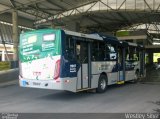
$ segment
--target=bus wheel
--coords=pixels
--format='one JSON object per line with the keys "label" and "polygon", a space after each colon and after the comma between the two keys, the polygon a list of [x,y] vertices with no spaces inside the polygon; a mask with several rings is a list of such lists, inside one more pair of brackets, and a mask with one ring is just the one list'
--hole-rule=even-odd
{"label": "bus wheel", "polygon": [[105,92],[107,88],[107,77],[105,75],[101,75],[98,82],[98,89],[97,87],[96,92],[101,93]]}

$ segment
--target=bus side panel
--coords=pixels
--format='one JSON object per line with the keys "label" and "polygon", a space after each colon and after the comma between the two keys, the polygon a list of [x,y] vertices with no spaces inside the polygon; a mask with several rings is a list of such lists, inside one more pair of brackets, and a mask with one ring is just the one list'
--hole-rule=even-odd
{"label": "bus side panel", "polygon": [[135,61],[133,62],[128,66],[126,68],[126,81],[129,81],[134,79],[135,77],[135,73],[137,69],[139,70],[140,69],[140,65],[139,61]]}
{"label": "bus side panel", "polygon": [[135,75],[135,71],[133,70],[131,71],[126,71],[125,76],[126,74],[126,78],[125,81],[129,81],[134,79]]}
{"label": "bus side panel", "polygon": [[[89,84],[88,77],[88,64],[82,64],[81,67],[78,68],[77,73],[77,89],[88,88],[88,82]],[[81,68],[82,68],[82,69],[81,70]]]}
{"label": "bus side panel", "polygon": [[108,78],[108,85],[115,84],[118,80],[118,72],[113,72],[113,69],[116,65],[116,61],[104,61],[100,62],[92,62],[92,74],[91,72],[92,78],[91,80],[92,84],[92,88],[97,88],[98,86],[98,82],[100,75],[102,72],[106,73],[106,74]]}
{"label": "bus side panel", "polygon": [[108,85],[116,84],[118,80],[118,72],[113,72],[111,73],[107,73],[108,79]]}
{"label": "bus side panel", "polygon": [[81,67],[80,67],[77,72],[77,89],[81,89],[81,77],[82,79],[81,72],[82,74],[81,70]]}
{"label": "bus side panel", "polygon": [[83,76],[82,74],[83,78],[82,76],[83,82],[83,88],[87,88],[88,86],[88,64],[82,64],[83,69],[82,72]]}
{"label": "bus side panel", "polygon": [[76,92],[77,90],[77,77],[71,77],[73,78],[69,77],[64,77],[66,78],[61,78],[62,84],[62,90],[71,91],[72,92]]}

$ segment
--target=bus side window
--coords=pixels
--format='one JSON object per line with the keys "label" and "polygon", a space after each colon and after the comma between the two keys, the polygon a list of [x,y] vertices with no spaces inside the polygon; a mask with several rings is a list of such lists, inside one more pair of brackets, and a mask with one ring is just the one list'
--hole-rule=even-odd
{"label": "bus side window", "polygon": [[91,57],[92,55],[91,60],[93,61],[97,61],[98,55],[98,47],[97,42],[93,42],[92,45],[91,49],[92,47],[91,51],[92,53]]}
{"label": "bus side window", "polygon": [[110,60],[110,50],[107,43],[105,43],[105,61]]}
{"label": "bus side window", "polygon": [[139,54],[137,50],[135,49],[137,48],[129,47],[130,48],[126,49],[126,60],[129,61],[138,61],[139,59]]}
{"label": "bus side window", "polygon": [[105,59],[105,46],[104,42],[99,42],[99,53],[98,51],[99,55],[99,59],[100,61],[104,61]]}
{"label": "bus side window", "polygon": [[88,46],[87,42],[80,42],[80,48],[81,46],[80,51],[80,59],[81,63],[88,63]]}
{"label": "bus side window", "polygon": [[92,47],[91,52],[92,50],[92,56],[91,54],[92,58],[91,57],[92,61],[101,61],[102,57],[103,54],[99,52],[104,52],[100,50],[102,50],[102,48],[100,48],[100,43],[97,41],[96,41],[92,43]]}
{"label": "bus side window", "polygon": [[65,55],[68,60],[74,60],[75,58],[75,44],[73,39],[69,36],[66,37],[65,48]]}

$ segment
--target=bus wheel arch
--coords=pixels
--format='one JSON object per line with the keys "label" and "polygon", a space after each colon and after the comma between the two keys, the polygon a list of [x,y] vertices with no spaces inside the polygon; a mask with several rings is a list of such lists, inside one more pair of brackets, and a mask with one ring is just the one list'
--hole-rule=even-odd
{"label": "bus wheel arch", "polygon": [[104,72],[103,71],[100,75],[98,82],[98,87],[96,88],[96,92],[99,93],[104,93],[106,90],[108,86],[108,78],[106,73]]}

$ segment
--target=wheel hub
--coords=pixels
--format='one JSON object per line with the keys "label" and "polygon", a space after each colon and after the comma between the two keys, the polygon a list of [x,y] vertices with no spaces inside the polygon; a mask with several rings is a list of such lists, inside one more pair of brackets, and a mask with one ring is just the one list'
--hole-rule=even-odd
{"label": "wheel hub", "polygon": [[103,79],[100,84],[102,90],[103,88],[103,91],[106,87],[106,83],[105,79]]}

